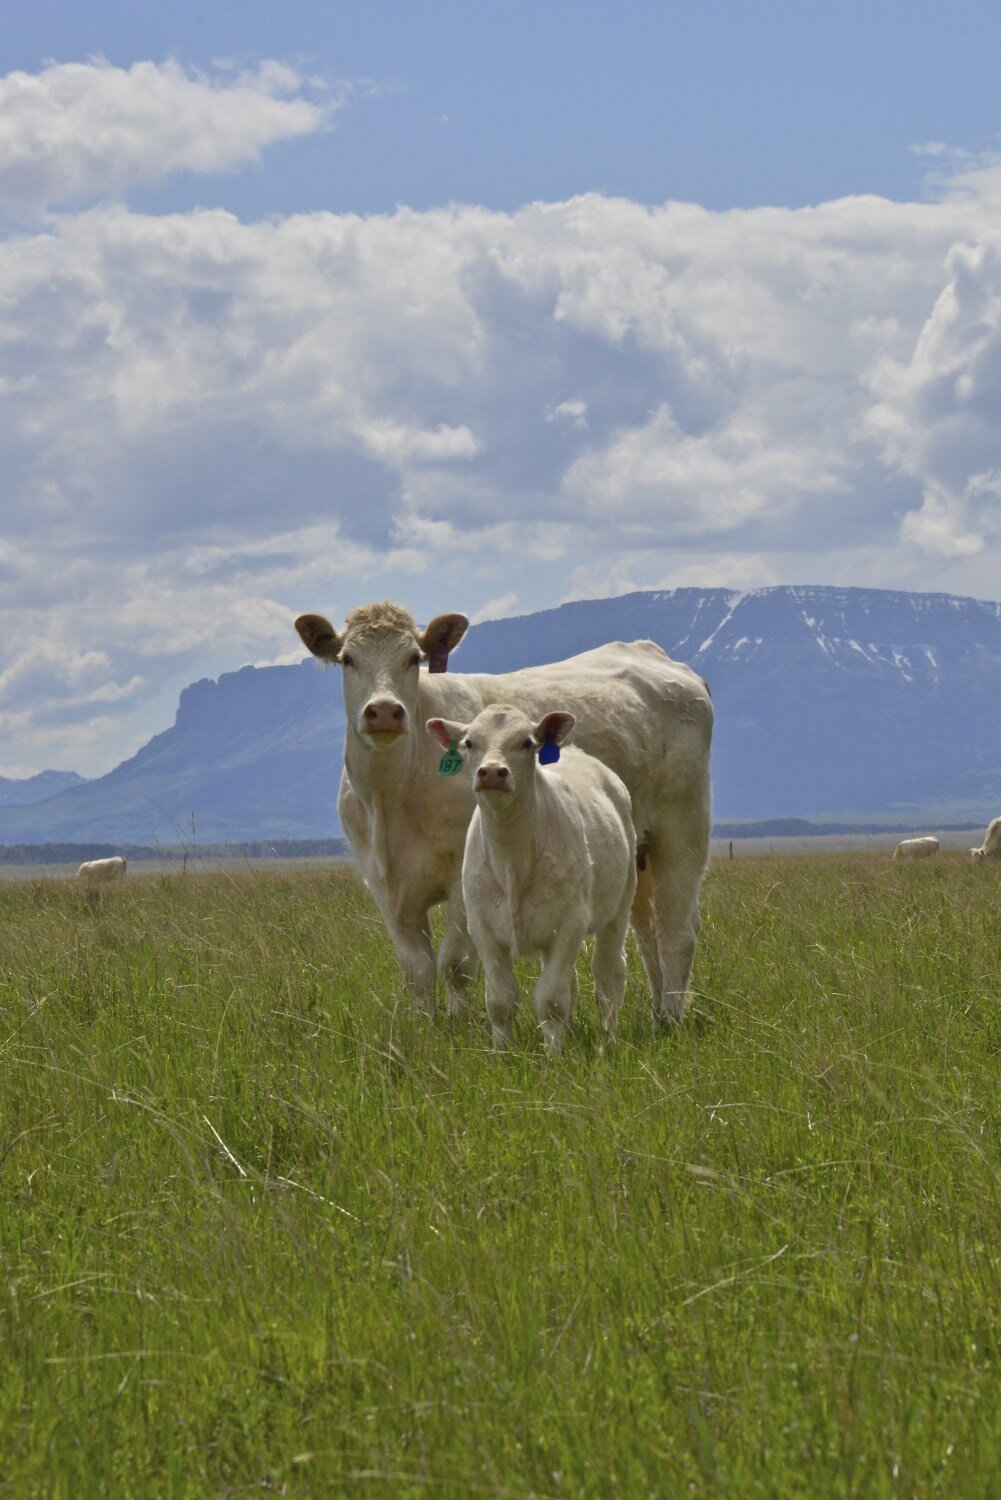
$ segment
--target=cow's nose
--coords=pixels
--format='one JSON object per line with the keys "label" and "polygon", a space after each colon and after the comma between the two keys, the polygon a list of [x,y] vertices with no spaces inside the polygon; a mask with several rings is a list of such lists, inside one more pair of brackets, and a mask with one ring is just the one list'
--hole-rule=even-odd
{"label": "cow's nose", "polygon": [[367,730],[378,732],[391,732],[398,731],[402,728],[405,716],[405,709],[398,701],[390,699],[373,699],[364,707],[363,716]]}
{"label": "cow's nose", "polygon": [[509,777],[510,773],[506,766],[498,764],[484,764],[479,767],[476,774],[478,785],[485,789],[504,787]]}

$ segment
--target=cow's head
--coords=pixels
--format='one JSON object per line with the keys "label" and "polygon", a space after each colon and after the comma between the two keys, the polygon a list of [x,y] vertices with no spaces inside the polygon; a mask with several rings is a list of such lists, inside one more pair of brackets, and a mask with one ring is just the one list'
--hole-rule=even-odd
{"label": "cow's head", "polygon": [[562,745],[575,723],[573,715],[561,710],[549,712],[534,726],[521,709],[505,705],[490,705],[466,725],[435,718],[427,721],[427,731],[446,749],[455,742],[470,768],[474,793],[499,807],[507,797],[516,798],[534,783],[537,752],[548,739]]}
{"label": "cow's head", "polygon": [[399,605],[386,601],[357,608],[347,615],[342,634],[322,615],[300,615],[294,626],[310,652],[326,662],[340,662],[343,670],[343,686],[348,725],[368,748],[381,749],[397,744],[410,730],[417,703],[420,662],[436,651],[450,651],[460,642],[469,625],[466,616],[454,612],[437,616],[421,632],[410,614]]}

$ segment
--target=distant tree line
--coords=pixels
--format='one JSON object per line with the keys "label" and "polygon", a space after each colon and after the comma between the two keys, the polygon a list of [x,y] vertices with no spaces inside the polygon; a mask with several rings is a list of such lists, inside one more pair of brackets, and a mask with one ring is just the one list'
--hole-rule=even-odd
{"label": "distant tree line", "polygon": [[[279,839],[210,844],[148,846],[104,843],[59,843],[0,845],[0,864],[70,864],[122,854],[128,861],[165,861],[191,864],[203,860],[242,860],[327,857],[346,858],[351,855],[347,843],[342,837],[311,840]],[[713,836],[720,839],[803,837],[825,835],[895,834],[916,832],[918,823],[866,824],[818,823],[797,817],[745,823],[725,823],[714,825]],[[976,823],[932,824],[937,830],[963,832],[980,830],[984,824],[982,820]]]}
{"label": "distant tree line", "polygon": [[196,863],[200,860],[281,858],[344,857],[349,853],[346,841],[340,838],[311,840],[279,839],[213,844],[149,846],[103,843],[59,843],[0,845],[0,863],[9,865],[26,864],[65,864],[122,855],[129,861],[163,861]]}
{"label": "distant tree line", "polygon": [[[919,828],[919,822],[867,824],[820,823],[800,818],[778,818],[759,822],[727,823],[713,825],[713,837],[724,839],[767,837],[793,837],[874,834],[893,834],[914,832]],[[973,831],[983,826],[984,821],[952,824],[928,823],[927,818],[920,826],[927,826],[943,832],[962,832]]]}

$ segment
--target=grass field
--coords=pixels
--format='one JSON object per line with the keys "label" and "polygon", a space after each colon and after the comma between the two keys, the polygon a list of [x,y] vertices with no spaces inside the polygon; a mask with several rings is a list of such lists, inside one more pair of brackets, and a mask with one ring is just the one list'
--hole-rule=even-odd
{"label": "grass field", "polygon": [[710,870],[691,1019],[674,1035],[653,1037],[635,959],[619,1042],[603,1049],[588,980],[563,1058],[544,1058],[523,1004],[519,1051],[489,1052],[479,994],[469,1022],[416,1020],[400,1000],[394,961],[366,894],[348,870],[132,879],[95,911],[68,882],[0,884],[0,1492],[22,1495],[676,1496],[998,1496],[1001,1435],[998,1325],[1001,1300],[997,1115],[1001,1032],[1001,870],[950,857],[909,869],[862,857],[743,859]]}

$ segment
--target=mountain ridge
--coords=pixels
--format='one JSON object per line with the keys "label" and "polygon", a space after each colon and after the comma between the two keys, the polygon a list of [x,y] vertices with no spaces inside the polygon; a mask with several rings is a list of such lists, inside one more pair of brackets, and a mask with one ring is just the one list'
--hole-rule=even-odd
{"label": "mountain ridge", "polygon": [[[944,594],[779,584],[756,590],[686,589],[636,592],[610,599],[573,601],[552,609],[475,625],[451,661],[455,670],[496,672],[554,661],[613,639],[651,638],[708,679],[717,714],[714,753],[715,818],[729,822],[798,816],[824,822],[983,820],[1001,807],[1001,603]],[[30,808],[0,808],[0,843],[87,840],[172,843],[193,836],[218,841],[337,836],[336,797],[344,725],[339,680],[311,659],[292,667],[245,668],[192,684],[181,693],[175,722],[105,776],[59,793]]]}
{"label": "mountain ridge", "polygon": [[73,787],[85,784],[85,778],[72,771],[44,770],[25,778],[11,778],[0,776],[0,808],[32,805]]}

